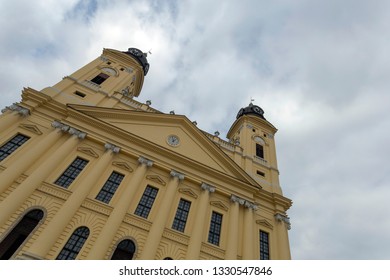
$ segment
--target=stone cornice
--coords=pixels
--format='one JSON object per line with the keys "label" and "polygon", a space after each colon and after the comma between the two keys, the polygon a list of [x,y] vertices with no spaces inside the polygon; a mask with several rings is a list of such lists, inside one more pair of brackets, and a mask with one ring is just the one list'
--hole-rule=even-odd
{"label": "stone cornice", "polygon": [[3,113],[5,113],[7,111],[12,111],[16,112],[20,115],[24,117],[30,115],[30,110],[21,106],[16,103],[11,104],[13,105],[7,106],[0,111]]}

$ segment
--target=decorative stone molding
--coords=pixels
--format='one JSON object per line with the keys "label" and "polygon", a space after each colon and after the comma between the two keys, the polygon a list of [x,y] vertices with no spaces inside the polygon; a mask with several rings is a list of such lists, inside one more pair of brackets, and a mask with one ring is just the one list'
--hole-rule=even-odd
{"label": "decorative stone molding", "polygon": [[77,129],[64,124],[58,121],[53,121],[52,126],[53,127],[59,129],[63,132],[66,132],[72,135],[74,135],[80,139],[84,139],[85,138],[87,134],[86,133],[81,131]]}
{"label": "decorative stone molding", "polygon": [[121,162],[115,161],[111,164],[113,165],[127,171],[132,172],[133,172],[133,170],[130,166],[130,165],[125,162]]}
{"label": "decorative stone molding", "polygon": [[104,146],[106,150],[110,150],[114,153],[116,154],[119,153],[120,149],[121,148],[110,143],[105,143],[105,145]]}
{"label": "decorative stone molding", "polygon": [[22,124],[18,127],[20,127],[34,133],[38,135],[42,135],[43,134],[36,125],[26,124]]}
{"label": "decorative stone molding", "polygon": [[125,70],[127,73],[132,73],[134,71],[133,68],[130,67],[126,67]]}
{"label": "decorative stone molding", "polygon": [[183,194],[190,196],[196,199],[198,196],[197,194],[193,192],[190,188],[180,188],[178,191]]}
{"label": "decorative stone molding", "polygon": [[3,113],[4,113],[9,110],[11,111],[15,111],[16,112],[20,115],[24,117],[30,115],[30,110],[21,106],[16,103],[11,104],[13,105],[7,106],[0,111]]}
{"label": "decorative stone molding", "polygon": [[99,156],[92,148],[86,147],[79,147],[78,146],[77,151],[83,152],[82,153],[86,154],[95,158],[98,158]]}
{"label": "decorative stone molding", "polygon": [[140,164],[144,164],[148,167],[151,167],[153,165],[153,161],[150,160],[141,156],[140,156],[138,160],[138,161]]}
{"label": "decorative stone molding", "polygon": [[232,202],[236,202],[240,205],[244,205],[245,201],[245,200],[239,197],[232,194],[230,199]]}
{"label": "decorative stone molding", "polygon": [[279,213],[278,213],[274,216],[275,218],[278,222],[284,222],[286,225],[288,230],[292,229],[291,228],[291,225],[290,218],[286,216]]}
{"label": "decorative stone molding", "polygon": [[216,188],[212,186],[205,183],[202,183],[201,186],[202,189],[210,192],[211,193],[215,192]]}
{"label": "decorative stone molding", "polygon": [[239,197],[232,194],[230,199],[232,202],[236,202],[240,205],[242,205],[247,208],[249,209],[258,210],[258,206],[255,203],[251,202]]}
{"label": "decorative stone molding", "polygon": [[266,227],[272,230],[273,229],[273,225],[266,220],[264,219],[260,220],[256,220],[256,224],[260,225],[264,227]]}
{"label": "decorative stone molding", "polygon": [[220,209],[225,210],[223,211],[228,211],[229,208],[221,201],[211,201],[210,204],[211,205]]}
{"label": "decorative stone molding", "polygon": [[164,186],[166,185],[166,183],[162,178],[157,175],[148,175],[146,178],[156,183],[160,184]]}
{"label": "decorative stone molding", "polygon": [[184,174],[178,172],[174,170],[173,169],[170,173],[170,174],[172,177],[176,177],[180,180],[184,180],[185,177]]}

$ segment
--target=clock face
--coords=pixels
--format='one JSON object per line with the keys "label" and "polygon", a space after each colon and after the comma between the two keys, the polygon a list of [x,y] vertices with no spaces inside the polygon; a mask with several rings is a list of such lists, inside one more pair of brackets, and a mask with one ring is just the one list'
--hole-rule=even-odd
{"label": "clock face", "polygon": [[142,56],[142,52],[136,49],[131,49],[128,51],[132,54],[136,56]]}
{"label": "clock face", "polygon": [[253,109],[256,113],[263,114],[264,112],[260,107],[256,106],[254,106]]}
{"label": "clock face", "polygon": [[180,143],[180,138],[179,140],[178,136],[174,135],[170,135],[169,137],[168,135],[167,141],[169,145],[174,146],[178,146]]}

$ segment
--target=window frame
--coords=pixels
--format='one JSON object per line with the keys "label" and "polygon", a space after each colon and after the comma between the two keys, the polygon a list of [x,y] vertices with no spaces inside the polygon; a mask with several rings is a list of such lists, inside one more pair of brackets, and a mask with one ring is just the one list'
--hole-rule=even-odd
{"label": "window frame", "polygon": [[85,244],[90,234],[90,231],[88,227],[84,226],[79,227],[73,231],[72,235],[70,236],[58,255],[57,254],[56,260],[75,260],[80,252],[82,248]]}
{"label": "window frame", "polygon": [[181,198],[180,198],[176,211],[174,219],[172,223],[172,229],[182,232],[184,232],[188,218],[191,206],[191,201]]}
{"label": "window frame", "polygon": [[269,238],[270,234],[268,232],[261,230],[259,230],[259,256],[260,260],[270,260],[270,245]]}
{"label": "window frame", "polygon": [[148,185],[147,185],[134,212],[134,214],[143,218],[147,219],[150,213],[154,203],[157,197],[159,189],[155,187]]}
{"label": "window frame", "polygon": [[[18,149],[30,139],[32,138],[21,133],[18,133],[4,143],[2,145],[0,148],[0,162],[4,160],[8,157]],[[18,140],[17,138],[23,138]]]}
{"label": "window frame", "polygon": [[223,218],[223,214],[220,213],[215,211],[212,211],[209,228],[208,237],[208,243],[212,244],[216,246],[220,246],[222,228]]}
{"label": "window frame", "polygon": [[[85,159],[78,156],[72,161],[72,162],[55,181],[54,184],[56,185],[67,189],[74,181],[84,169],[87,165],[89,161]],[[77,161],[80,161],[81,159],[81,163],[77,163]]]}
{"label": "window frame", "polygon": [[[108,178],[96,196],[95,199],[104,203],[109,204],[115,193],[124,179],[125,175],[115,171],[113,171]],[[115,176],[118,178],[113,178],[111,177]]]}

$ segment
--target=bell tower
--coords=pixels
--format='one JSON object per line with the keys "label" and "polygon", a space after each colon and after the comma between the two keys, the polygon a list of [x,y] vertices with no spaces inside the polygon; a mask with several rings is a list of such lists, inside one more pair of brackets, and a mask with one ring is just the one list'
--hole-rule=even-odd
{"label": "bell tower", "polygon": [[141,91],[145,75],[149,72],[149,64],[147,60],[147,54],[136,48],[129,48],[128,51],[120,51],[112,49],[104,49],[102,55],[81,68],[69,76],[65,76],[62,80],[53,86],[44,89],[41,91],[49,96],[54,100],[64,104],[80,104],[92,106],[107,107],[115,107],[119,100],[138,97]]}
{"label": "bell tower", "polygon": [[274,135],[278,131],[270,122],[265,119],[263,109],[251,103],[246,107],[240,109],[233,124],[228,132],[227,137],[229,140],[242,148],[242,158],[240,164],[242,168],[262,186],[265,190],[282,195],[282,191],[279,182],[279,172],[278,170]]}

